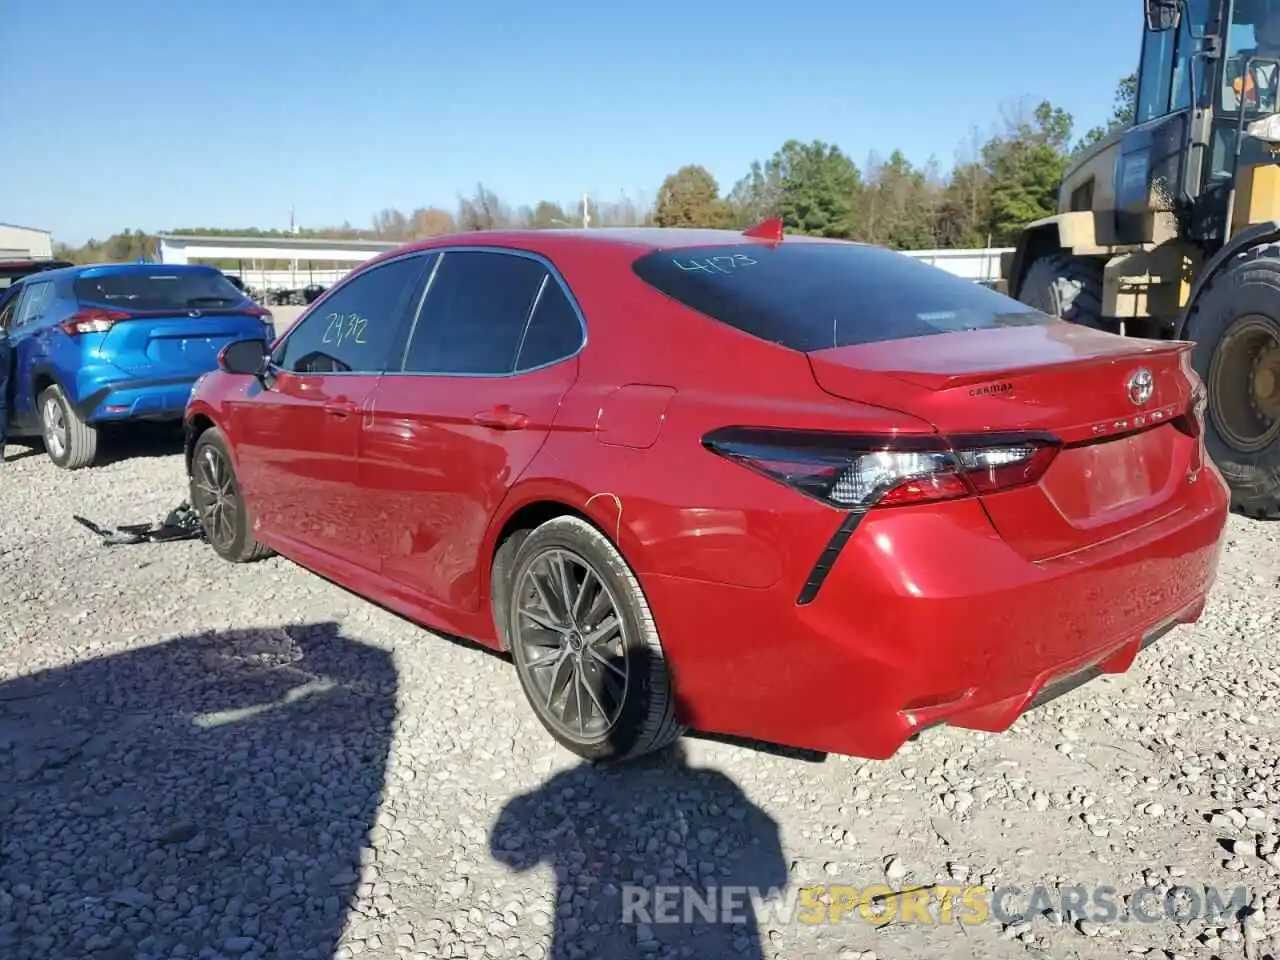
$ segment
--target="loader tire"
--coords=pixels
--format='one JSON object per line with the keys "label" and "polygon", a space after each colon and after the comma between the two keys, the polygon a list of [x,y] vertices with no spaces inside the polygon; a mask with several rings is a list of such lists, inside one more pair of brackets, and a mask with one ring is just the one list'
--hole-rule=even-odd
{"label": "loader tire", "polygon": [[[1266,245],[1241,253],[1211,279],[1190,310],[1183,336],[1195,342],[1191,361],[1206,388],[1205,443],[1208,452],[1230,488],[1233,509],[1250,517],[1280,519],[1280,386],[1275,380],[1280,377],[1280,245]],[[1262,401],[1258,392],[1266,376],[1267,397]],[[1261,363],[1269,354],[1268,373],[1260,376]]]}
{"label": "loader tire", "polygon": [[1065,254],[1053,254],[1039,257],[1028,267],[1017,296],[1020,301],[1045,313],[1079,325],[1096,329],[1111,329],[1102,319],[1103,263],[1093,258],[1077,257]]}

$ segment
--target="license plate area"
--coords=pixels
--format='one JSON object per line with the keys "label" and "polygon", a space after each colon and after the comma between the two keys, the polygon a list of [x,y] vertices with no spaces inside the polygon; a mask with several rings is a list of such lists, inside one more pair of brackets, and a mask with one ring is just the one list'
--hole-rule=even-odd
{"label": "license plate area", "polygon": [[1077,527],[1093,526],[1107,521],[1116,515],[1164,498],[1173,479],[1174,456],[1179,450],[1182,437],[1172,425],[1166,424],[1126,436],[1063,449],[1043,480],[1042,489],[1064,518]]}

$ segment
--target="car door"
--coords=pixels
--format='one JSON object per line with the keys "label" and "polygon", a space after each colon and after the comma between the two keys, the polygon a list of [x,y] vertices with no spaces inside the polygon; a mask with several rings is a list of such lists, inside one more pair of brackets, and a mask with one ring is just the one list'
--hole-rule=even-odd
{"label": "car door", "polygon": [[49,325],[41,323],[45,313],[55,299],[56,287],[54,281],[39,281],[27,280],[19,286],[13,300],[7,301],[12,308],[9,330],[11,353],[10,380],[8,390],[11,422],[16,430],[24,433],[39,432],[40,424],[33,372],[37,367],[49,365],[50,359],[50,338],[53,332]]}
{"label": "car door", "polygon": [[480,545],[496,508],[547,439],[562,398],[577,377],[577,354],[585,339],[585,326],[565,284],[547,261],[520,251],[466,249],[444,251],[429,280],[408,339],[401,371],[388,373],[377,386],[370,414],[365,423],[360,466],[361,484],[377,504],[381,570],[389,588],[414,602],[424,600],[462,611],[478,610],[480,590]]}
{"label": "car door", "polygon": [[427,256],[415,254],[386,262],[351,276],[305,314],[274,349],[265,387],[249,380],[241,396],[230,404],[230,425],[243,492],[265,536],[285,551],[325,557],[358,567],[375,570],[380,560],[370,549],[357,482],[361,416],[389,357],[401,357],[408,305],[414,302]]}
{"label": "car door", "polygon": [[[16,367],[9,337],[18,297],[15,291],[2,290],[0,294],[0,342],[0,363],[5,363],[5,368],[0,370],[0,390],[4,391],[0,399],[0,417],[4,418],[6,424],[13,421],[14,381],[14,371]],[[1,456],[4,449],[0,449]]]}

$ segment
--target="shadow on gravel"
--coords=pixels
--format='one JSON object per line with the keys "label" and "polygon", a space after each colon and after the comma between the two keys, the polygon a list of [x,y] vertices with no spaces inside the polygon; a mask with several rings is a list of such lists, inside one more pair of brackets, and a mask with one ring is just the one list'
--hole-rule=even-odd
{"label": "shadow on gravel", "polygon": [[106,428],[101,433],[95,467],[105,466],[141,457],[164,457],[182,453],[184,444],[184,431],[181,423],[151,423],[141,422]]}
{"label": "shadow on gravel", "polygon": [[337,623],[198,634],[0,683],[0,957],[27,960],[263,957],[330,958],[333,954],[371,853],[367,839],[379,807],[395,712],[397,677],[390,653],[341,636]]}
{"label": "shadow on gravel", "polygon": [[[490,856],[515,872],[527,872],[542,864],[550,865],[556,877],[554,926],[548,956],[553,960],[621,960],[663,956],[701,958],[765,957],[752,892],[761,897],[783,893],[789,884],[778,824],[751,801],[732,779],[713,769],[691,767],[683,738],[660,752],[619,764],[582,764],[560,773],[530,792],[512,799],[501,811],[490,833]],[[648,676],[649,661],[645,647],[631,653],[630,676]]]}

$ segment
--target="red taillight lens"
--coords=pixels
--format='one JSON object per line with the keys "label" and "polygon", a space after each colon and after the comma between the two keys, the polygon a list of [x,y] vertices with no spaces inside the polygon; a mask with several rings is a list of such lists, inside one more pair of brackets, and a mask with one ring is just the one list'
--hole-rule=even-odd
{"label": "red taillight lens", "polygon": [[126,312],[103,309],[81,309],[58,325],[66,333],[72,336],[106,332],[117,322],[132,319],[132,314]]}
{"label": "red taillight lens", "polygon": [[961,465],[964,478],[977,494],[993,493],[1037,482],[1057,455],[1059,445],[1044,440],[988,446],[980,446],[973,440],[956,441],[956,453]]}
{"label": "red taillight lens", "polygon": [[276,332],[274,324],[274,317],[270,310],[260,305],[256,304],[245,309],[243,312],[249,315],[258,317],[264,325],[264,337],[268,343],[274,342],[276,336]]}
{"label": "red taillight lens", "polygon": [[1061,447],[1056,438],[1041,436],[988,436],[945,438],[927,436],[864,437],[739,428],[715,431],[703,440],[707,448],[835,507],[856,510],[949,500],[973,495],[990,494],[1038,482]]}

